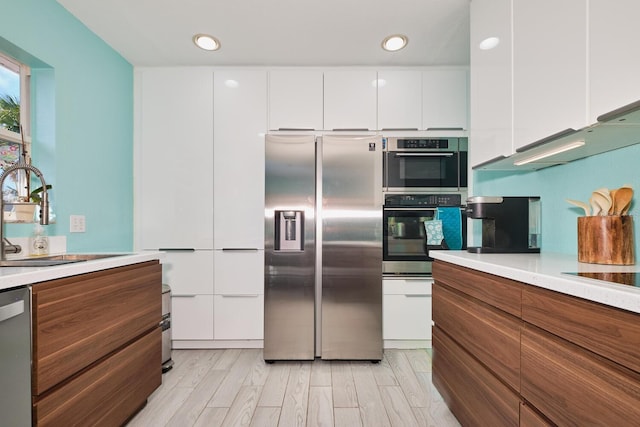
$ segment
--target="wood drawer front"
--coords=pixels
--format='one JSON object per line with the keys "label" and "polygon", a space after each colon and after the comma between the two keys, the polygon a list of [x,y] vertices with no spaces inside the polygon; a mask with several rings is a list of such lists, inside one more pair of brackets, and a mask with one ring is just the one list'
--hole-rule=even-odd
{"label": "wood drawer front", "polygon": [[527,324],[522,332],[522,376],[521,393],[524,398],[558,425],[575,425],[579,426],[596,425],[619,426],[630,425],[631,420],[640,420],[640,374],[627,369]]}
{"label": "wood drawer front", "polygon": [[433,332],[433,382],[452,412],[458,419],[462,425],[477,426],[518,426],[520,400],[518,396],[445,334],[437,325]]}
{"label": "wood drawer front", "polygon": [[433,264],[433,276],[435,281],[447,285],[515,316],[520,318],[521,312],[521,295],[523,284],[515,281],[467,268],[436,260]]}
{"label": "wood drawer front", "polygon": [[523,299],[522,316],[524,321],[528,322],[636,371],[640,373],[640,315],[547,290],[526,286],[523,292]]}
{"label": "wood drawer front", "polygon": [[528,404],[521,402],[520,409],[520,427],[551,427],[554,425],[549,422],[532,409]]}
{"label": "wood drawer front", "polygon": [[34,408],[34,418],[36,426],[121,426],[144,404],[147,398],[162,383],[161,362],[161,330],[157,328],[133,343],[75,377],[61,387],[35,403]]}
{"label": "wood drawer front", "polygon": [[157,260],[42,283],[33,286],[33,377],[34,393],[38,395],[117,349],[141,334],[157,326],[161,318],[161,290],[162,282],[161,267]]}
{"label": "wood drawer front", "polygon": [[441,328],[470,353],[484,364],[517,392],[520,388],[520,333],[522,322],[516,318],[478,301],[444,287],[436,282],[433,288],[433,319],[437,327]]}

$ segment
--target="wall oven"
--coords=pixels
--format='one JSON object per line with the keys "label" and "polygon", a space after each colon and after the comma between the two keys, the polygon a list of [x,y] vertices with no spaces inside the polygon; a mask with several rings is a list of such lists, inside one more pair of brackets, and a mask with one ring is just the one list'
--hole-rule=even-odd
{"label": "wall oven", "polygon": [[385,142],[386,148],[384,155],[384,180],[383,184],[385,192],[404,192],[408,191],[433,192],[455,192],[467,187],[468,145],[468,139],[462,137],[434,138],[388,137]]}
{"label": "wall oven", "polygon": [[385,203],[383,207],[383,275],[431,275],[433,259],[428,256],[428,249],[441,249],[426,246],[426,235],[423,222],[434,219],[438,206],[457,207],[461,208],[461,231],[463,242],[463,248],[466,248],[466,220],[462,203],[463,197],[461,193],[449,194],[387,194],[385,196]]}

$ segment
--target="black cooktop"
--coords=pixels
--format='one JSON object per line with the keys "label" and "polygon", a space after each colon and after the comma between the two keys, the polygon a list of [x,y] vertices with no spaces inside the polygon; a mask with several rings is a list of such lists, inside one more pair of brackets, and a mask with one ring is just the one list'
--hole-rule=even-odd
{"label": "black cooktop", "polygon": [[587,278],[611,282],[624,285],[640,287],[640,272],[567,272],[563,274],[569,274]]}

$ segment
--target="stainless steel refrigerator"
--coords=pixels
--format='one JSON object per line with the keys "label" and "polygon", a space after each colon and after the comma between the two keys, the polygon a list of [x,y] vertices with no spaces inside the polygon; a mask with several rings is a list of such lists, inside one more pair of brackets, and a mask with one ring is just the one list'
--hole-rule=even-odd
{"label": "stainless steel refrigerator", "polygon": [[332,360],[382,360],[382,144],[380,136],[361,136],[327,135],[320,137],[311,134],[295,135],[283,133],[266,135],[265,144],[265,280],[264,359],[268,361],[281,360],[310,360],[316,357]]}

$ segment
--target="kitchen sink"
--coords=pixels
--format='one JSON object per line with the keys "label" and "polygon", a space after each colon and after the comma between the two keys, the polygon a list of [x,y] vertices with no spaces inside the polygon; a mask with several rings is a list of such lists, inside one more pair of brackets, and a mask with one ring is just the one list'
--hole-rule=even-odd
{"label": "kitchen sink", "polygon": [[0,261],[0,267],[40,267],[61,265],[71,263],[81,262],[127,255],[128,254],[62,254],[58,255],[55,255],[33,258],[16,259]]}

